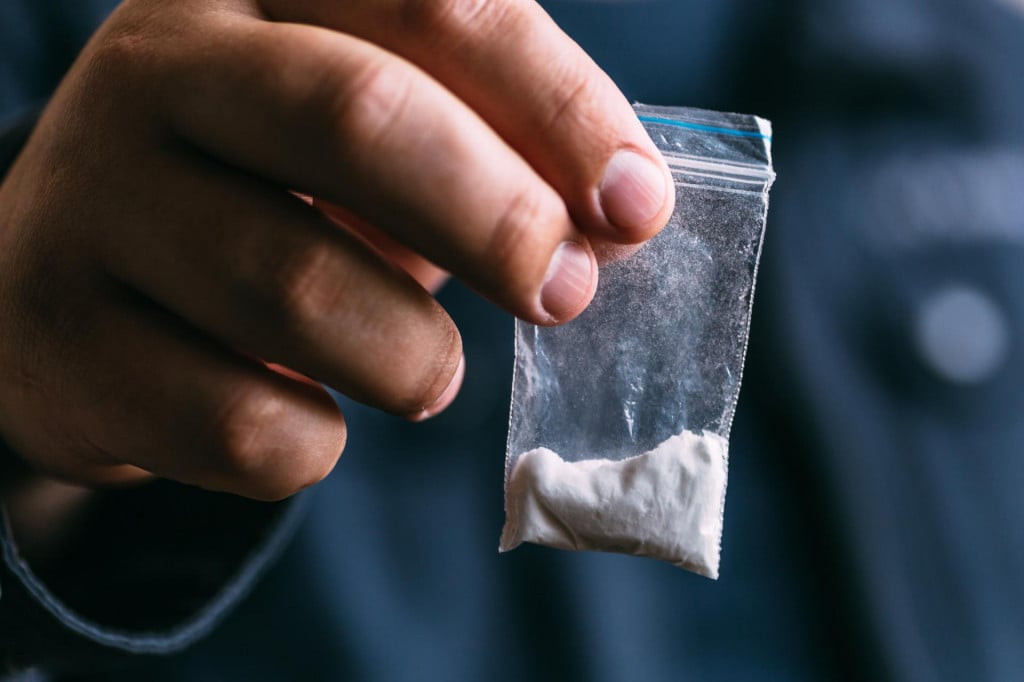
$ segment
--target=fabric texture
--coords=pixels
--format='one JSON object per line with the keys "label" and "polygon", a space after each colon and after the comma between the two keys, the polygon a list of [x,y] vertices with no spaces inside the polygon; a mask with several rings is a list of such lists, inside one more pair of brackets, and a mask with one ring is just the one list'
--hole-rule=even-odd
{"label": "fabric texture", "polygon": [[302,498],[279,504],[258,503],[160,481],[135,490],[99,493],[76,532],[75,542],[40,571],[22,558],[5,517],[0,533],[0,670],[17,671],[33,665],[44,665],[47,671],[101,671],[124,664],[130,654],[166,654],[178,651],[205,635],[242,599],[294,532],[303,510]]}

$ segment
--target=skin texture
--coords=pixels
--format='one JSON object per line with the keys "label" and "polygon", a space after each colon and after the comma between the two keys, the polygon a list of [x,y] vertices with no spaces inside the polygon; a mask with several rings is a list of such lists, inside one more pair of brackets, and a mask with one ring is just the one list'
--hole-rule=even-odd
{"label": "skin texture", "polygon": [[454,398],[465,369],[458,330],[431,294],[451,273],[515,316],[540,324],[568,322],[585,308],[597,284],[597,253],[647,240],[663,226],[672,210],[669,171],[615,86],[535,3],[524,0],[179,0],[128,0],[95,35],[51,101],[27,146],[0,189],[0,436],[33,472],[88,486],[132,483],[153,475],[258,499],[279,500],[325,477],[344,448],[346,423],[321,383],[372,406],[419,421],[437,414]]}

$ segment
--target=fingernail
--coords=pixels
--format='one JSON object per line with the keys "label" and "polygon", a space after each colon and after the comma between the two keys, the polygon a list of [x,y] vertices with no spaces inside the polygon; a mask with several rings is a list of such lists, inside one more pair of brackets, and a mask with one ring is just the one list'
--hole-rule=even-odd
{"label": "fingernail", "polygon": [[554,321],[560,321],[577,312],[581,304],[590,292],[592,287],[593,273],[592,261],[587,250],[577,243],[565,242],[558,247],[550,262],[540,294],[541,305]]}
{"label": "fingernail", "polygon": [[432,418],[443,411],[453,402],[461,387],[465,373],[465,356],[460,357],[460,361],[455,373],[448,386],[434,403],[420,412],[409,417],[409,421],[420,422]]}
{"label": "fingernail", "polygon": [[667,199],[667,183],[662,169],[647,157],[629,150],[620,150],[612,158],[607,166],[599,189],[601,205],[606,217],[614,226],[627,231],[643,230],[664,206]]}

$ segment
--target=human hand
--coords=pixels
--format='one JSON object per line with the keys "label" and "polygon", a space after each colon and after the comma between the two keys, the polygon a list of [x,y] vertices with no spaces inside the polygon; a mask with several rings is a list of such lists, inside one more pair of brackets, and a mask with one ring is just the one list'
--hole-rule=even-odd
{"label": "human hand", "polygon": [[[417,420],[435,415],[457,392],[463,366],[458,330],[427,290],[445,269],[512,314],[539,324],[561,324],[583,311],[596,285],[595,246],[640,243],[661,228],[672,209],[671,175],[619,91],[533,2],[522,0],[180,0],[128,0],[94,37],[50,103],[24,152],[0,188],[0,435],[38,471],[90,485],[133,481],[150,474],[261,499],[279,499],[321,479],[332,468],[345,442],[345,422],[328,394],[311,377],[365,403]],[[295,193],[316,197],[313,207]]]}

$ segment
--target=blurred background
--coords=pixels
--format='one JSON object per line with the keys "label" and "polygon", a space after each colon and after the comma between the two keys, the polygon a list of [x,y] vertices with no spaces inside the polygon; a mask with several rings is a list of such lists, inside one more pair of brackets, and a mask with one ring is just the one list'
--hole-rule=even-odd
{"label": "blurred background", "polygon": [[[346,403],[350,442],[333,476],[305,495],[306,513],[281,558],[213,635],[180,655],[129,660],[123,670],[72,679],[225,680],[343,679],[362,680],[1024,680],[1024,279],[1024,5],[1013,0],[610,1],[546,0],[542,4],[615,80],[631,100],[756,113],[773,120],[776,173],[745,378],[732,437],[721,576],[717,583],[650,560],[528,547],[497,555],[512,356],[512,320],[455,283],[440,296],[463,331],[468,369],[462,394],[447,412],[426,424],[414,425]],[[96,0],[1,0],[0,5],[0,126],[42,105],[88,35],[116,3]]]}

